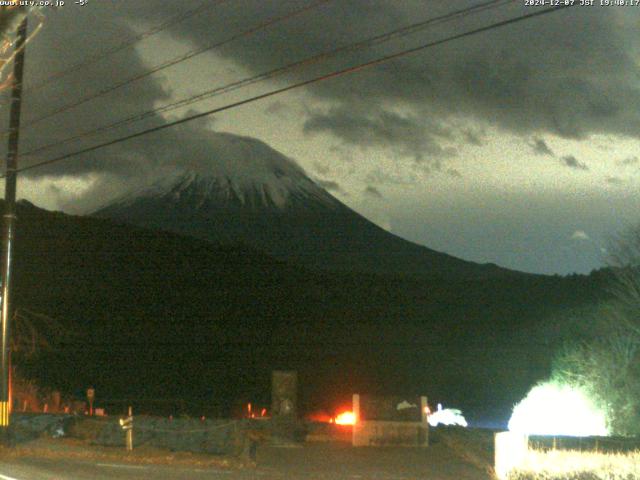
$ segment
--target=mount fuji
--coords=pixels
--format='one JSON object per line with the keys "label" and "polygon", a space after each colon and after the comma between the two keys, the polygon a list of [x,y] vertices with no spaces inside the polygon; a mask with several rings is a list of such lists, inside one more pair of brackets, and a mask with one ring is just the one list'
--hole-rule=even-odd
{"label": "mount fuji", "polygon": [[208,159],[178,168],[148,184],[131,191],[92,213],[96,216],[154,229],[166,230],[224,244],[241,243],[290,262],[327,270],[466,278],[482,278],[516,274],[491,264],[479,264],[462,260],[407,241],[384,230],[349,208],[309,178],[295,162],[258,140],[224,133],[212,133],[214,147]]}

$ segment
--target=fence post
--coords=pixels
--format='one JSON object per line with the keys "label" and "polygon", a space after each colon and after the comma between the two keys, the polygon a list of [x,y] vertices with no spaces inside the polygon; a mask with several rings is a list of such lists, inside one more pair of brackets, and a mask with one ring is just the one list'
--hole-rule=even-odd
{"label": "fence post", "polygon": [[126,431],[126,451],[133,451],[133,423],[132,408],[130,405],[128,408],[128,417],[119,420],[120,425],[122,429]]}
{"label": "fence post", "polygon": [[127,430],[126,445],[127,451],[132,451],[133,449],[133,423],[132,408],[133,407],[129,406],[128,411],[128,418],[130,419],[130,423],[131,427]]}
{"label": "fence post", "polygon": [[360,440],[359,431],[362,426],[362,421],[360,409],[360,394],[353,394],[352,399],[352,413],[353,411],[355,421],[352,427],[352,446],[360,446]]}

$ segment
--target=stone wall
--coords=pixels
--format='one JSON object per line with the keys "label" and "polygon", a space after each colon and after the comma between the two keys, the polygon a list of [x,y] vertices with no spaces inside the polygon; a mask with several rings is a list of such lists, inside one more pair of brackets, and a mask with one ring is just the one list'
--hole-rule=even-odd
{"label": "stone wall", "polygon": [[[225,455],[236,455],[247,454],[255,445],[271,436],[270,422],[253,420],[178,418],[135,416],[133,423],[134,448],[145,445],[176,451],[184,451]],[[119,423],[120,417],[89,417],[81,415],[13,413],[10,421],[13,438],[16,443],[23,443],[42,436],[79,438],[101,446],[125,447],[125,432]]]}
{"label": "stone wall", "polygon": [[74,415],[58,414],[46,414],[12,413],[10,419],[10,430],[15,442],[20,443],[35,439],[43,435],[48,435],[52,437],[56,437],[63,436],[75,419]]}
{"label": "stone wall", "polygon": [[[186,451],[225,455],[240,454],[246,448],[247,434],[249,427],[247,423],[240,420],[205,420],[186,418],[177,418],[173,419],[147,416],[136,416],[133,422],[133,439],[134,447],[145,445],[177,451]],[[125,446],[125,432],[115,418],[108,418],[93,440],[96,445],[111,446]]]}
{"label": "stone wall", "polygon": [[429,430],[426,413],[427,403],[427,397],[406,398],[395,396],[382,396],[353,394],[353,412],[356,418],[352,433],[352,446],[402,446],[427,447]]}

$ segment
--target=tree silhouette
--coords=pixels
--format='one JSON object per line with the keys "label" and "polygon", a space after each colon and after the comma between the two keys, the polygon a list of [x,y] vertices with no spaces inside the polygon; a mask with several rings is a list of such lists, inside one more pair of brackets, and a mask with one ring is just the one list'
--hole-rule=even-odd
{"label": "tree silhouette", "polygon": [[640,433],[640,225],[621,233],[610,242],[608,263],[610,267],[608,287],[612,300],[594,313],[593,320],[597,327],[597,338],[570,345],[557,354],[553,364],[553,376],[556,380],[580,387],[590,393],[605,411],[611,432],[616,434],[627,435]]}

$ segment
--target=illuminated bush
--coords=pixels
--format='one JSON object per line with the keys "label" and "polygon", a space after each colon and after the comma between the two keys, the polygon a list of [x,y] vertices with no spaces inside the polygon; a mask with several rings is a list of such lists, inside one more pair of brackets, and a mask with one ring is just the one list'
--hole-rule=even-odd
{"label": "illuminated bush", "polygon": [[608,430],[614,435],[640,435],[640,377],[639,364],[640,342],[636,336],[615,325],[611,325],[607,337],[566,348],[556,357],[553,367],[552,378],[556,383],[570,385],[583,391],[602,408],[606,418]]}
{"label": "illuminated bush", "polygon": [[608,434],[604,412],[599,409],[583,390],[566,385],[561,385],[551,382],[547,382],[535,386],[523,400],[515,406],[508,426],[510,431],[526,434],[580,436],[603,436]]}
{"label": "illuminated bush", "polygon": [[640,224],[621,233],[609,243],[607,263],[611,266],[601,274],[606,283],[605,289],[609,296],[607,303],[595,306],[581,320],[580,325],[585,336],[582,342],[574,344],[560,352],[554,360],[552,379],[558,382],[580,388],[602,407],[605,414],[609,431],[616,435],[640,435]]}

